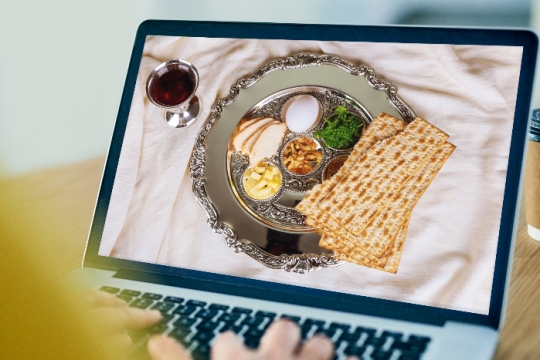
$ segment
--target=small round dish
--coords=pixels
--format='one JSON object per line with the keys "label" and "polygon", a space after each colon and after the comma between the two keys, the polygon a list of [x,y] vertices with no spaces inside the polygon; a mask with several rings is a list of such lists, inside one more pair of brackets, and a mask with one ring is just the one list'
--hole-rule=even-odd
{"label": "small round dish", "polygon": [[288,142],[282,149],[280,156],[280,161],[282,162],[282,166],[293,176],[304,175],[309,175],[316,171],[321,165],[324,154],[323,148],[319,142],[310,137],[301,136]]}
{"label": "small round dish", "polygon": [[252,200],[257,201],[262,200],[267,201],[277,196],[282,185],[282,176],[280,170],[272,164],[265,163],[261,163],[256,166],[248,168],[244,173],[242,185],[245,192]]}

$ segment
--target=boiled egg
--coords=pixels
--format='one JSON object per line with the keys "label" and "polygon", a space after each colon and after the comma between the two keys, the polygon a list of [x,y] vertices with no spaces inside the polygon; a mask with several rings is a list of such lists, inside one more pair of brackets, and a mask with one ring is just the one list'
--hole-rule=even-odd
{"label": "boiled egg", "polygon": [[302,132],[306,131],[313,126],[320,117],[321,107],[319,102],[313,96],[305,95],[300,95],[289,100],[285,107],[285,112],[284,117],[287,127],[293,132]]}

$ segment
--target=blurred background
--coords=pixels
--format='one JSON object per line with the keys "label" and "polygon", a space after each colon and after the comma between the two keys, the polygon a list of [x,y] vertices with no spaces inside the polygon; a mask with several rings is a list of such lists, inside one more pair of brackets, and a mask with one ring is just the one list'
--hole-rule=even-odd
{"label": "blurred background", "polygon": [[[452,26],[529,27],[540,28],[540,22],[536,21],[540,8],[540,0],[363,0],[274,0],[267,2],[248,0],[201,0],[195,1],[173,0],[96,0],[83,2],[66,0],[30,1],[1,0],[0,5],[0,178],[13,177],[37,170],[69,164],[106,155],[110,141],[137,26],[145,19],[167,19],[280,22],[335,24],[392,24]],[[540,102],[535,100],[534,104],[537,108]]]}

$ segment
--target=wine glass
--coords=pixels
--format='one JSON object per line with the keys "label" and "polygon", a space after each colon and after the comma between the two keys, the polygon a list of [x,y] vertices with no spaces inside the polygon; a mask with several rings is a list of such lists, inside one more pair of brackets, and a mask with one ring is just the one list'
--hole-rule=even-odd
{"label": "wine glass", "polygon": [[162,63],[155,68],[151,73],[147,81],[146,88],[147,95],[150,101],[155,105],[166,110],[164,114],[164,118],[170,126],[177,128],[188,126],[196,120],[201,108],[201,101],[195,94],[199,81],[199,75],[196,68],[188,61],[181,59],[173,59]]}

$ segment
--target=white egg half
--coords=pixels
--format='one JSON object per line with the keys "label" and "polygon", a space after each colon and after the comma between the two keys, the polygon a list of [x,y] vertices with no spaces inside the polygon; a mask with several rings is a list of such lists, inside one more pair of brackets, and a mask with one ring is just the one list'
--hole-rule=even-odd
{"label": "white egg half", "polygon": [[289,100],[289,104],[287,104],[284,118],[287,126],[292,132],[303,132],[307,130],[315,124],[319,117],[320,111],[320,104],[314,97],[307,95],[301,95]]}

